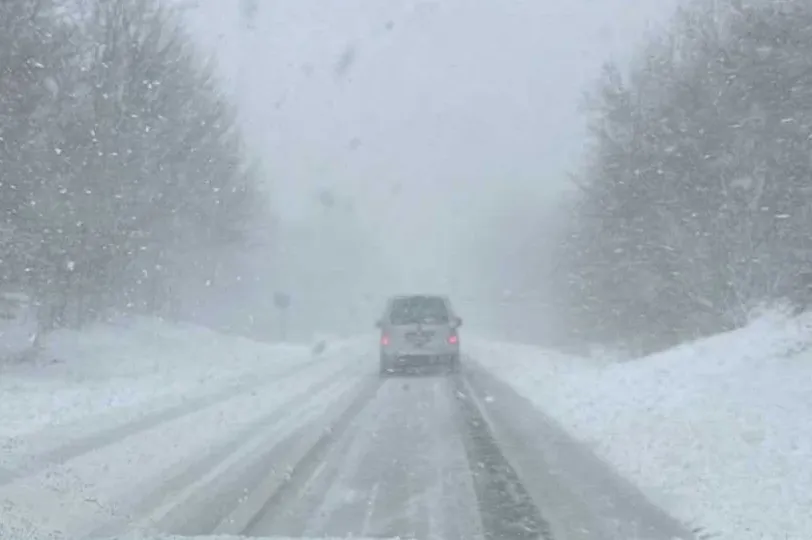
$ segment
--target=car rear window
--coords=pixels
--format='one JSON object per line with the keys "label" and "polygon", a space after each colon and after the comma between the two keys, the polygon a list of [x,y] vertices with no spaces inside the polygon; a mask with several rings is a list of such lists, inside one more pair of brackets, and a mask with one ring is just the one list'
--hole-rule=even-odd
{"label": "car rear window", "polygon": [[395,325],[412,324],[441,324],[449,322],[449,315],[445,303],[441,297],[415,296],[417,297],[398,298],[393,301],[390,313],[390,322]]}

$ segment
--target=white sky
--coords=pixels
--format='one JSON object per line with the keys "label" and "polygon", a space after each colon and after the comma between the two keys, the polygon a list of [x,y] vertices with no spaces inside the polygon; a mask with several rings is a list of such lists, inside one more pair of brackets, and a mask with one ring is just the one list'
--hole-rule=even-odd
{"label": "white sky", "polygon": [[[603,61],[615,57],[625,58],[631,46],[640,41],[650,20],[662,20],[672,9],[673,0],[408,0],[259,0],[253,31],[248,31],[240,14],[241,0],[198,0],[190,11],[196,36],[216,53],[224,75],[237,95],[252,141],[273,173],[280,209],[297,213],[318,186],[331,186],[378,204],[400,183],[400,205],[425,204],[426,190],[441,191],[459,203],[491,193],[495,183],[532,185],[542,193],[559,188],[565,171],[576,167],[583,140],[578,104]],[[350,46],[355,56],[344,77],[335,76],[335,67]],[[356,138],[359,145],[354,151],[349,145]]]}
{"label": "white sky", "polygon": [[[461,270],[456,249],[485,217],[500,213],[492,207],[515,192],[520,198],[537,197],[540,212],[551,211],[566,184],[566,172],[576,170],[584,142],[583,119],[579,111],[584,93],[599,74],[601,63],[614,57],[624,62],[650,26],[668,18],[677,0],[255,0],[258,8],[249,31],[241,15],[242,0],[186,0],[193,34],[218,58],[221,73],[237,100],[250,144],[263,159],[272,183],[276,208],[285,217],[305,216],[316,207],[313,193],[326,187],[351,205],[384,246],[389,246],[412,281],[441,285]],[[342,76],[335,72],[348,51],[351,58]]]}

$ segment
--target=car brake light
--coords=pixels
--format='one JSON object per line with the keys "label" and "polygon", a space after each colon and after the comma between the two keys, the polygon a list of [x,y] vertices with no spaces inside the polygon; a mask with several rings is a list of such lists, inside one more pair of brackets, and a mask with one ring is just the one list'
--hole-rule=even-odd
{"label": "car brake light", "polygon": [[388,335],[382,335],[381,340],[381,345],[389,345],[390,340]]}
{"label": "car brake light", "polygon": [[451,344],[457,344],[458,342],[458,336],[455,334],[453,334],[448,337],[448,343]]}

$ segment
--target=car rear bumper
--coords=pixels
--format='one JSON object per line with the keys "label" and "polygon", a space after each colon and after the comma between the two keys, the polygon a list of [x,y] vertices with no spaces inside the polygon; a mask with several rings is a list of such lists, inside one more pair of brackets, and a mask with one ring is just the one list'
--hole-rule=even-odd
{"label": "car rear bumper", "polygon": [[459,344],[434,343],[429,346],[417,347],[406,343],[397,342],[381,347],[381,353],[387,356],[394,357],[406,356],[411,357],[427,357],[459,354],[460,347]]}
{"label": "car rear bumper", "polygon": [[381,347],[381,352],[391,356],[430,356],[454,354],[459,353],[460,348],[459,344],[434,343],[429,346],[419,347],[404,343],[392,343]]}
{"label": "car rear bumper", "polygon": [[445,354],[408,354],[393,356],[387,356],[390,362],[397,364],[406,364],[423,365],[444,363],[458,355],[455,353],[447,353]]}
{"label": "car rear bumper", "polygon": [[448,349],[440,351],[422,352],[418,353],[410,351],[393,351],[381,350],[381,362],[389,365],[393,367],[403,366],[404,367],[416,367],[446,364],[459,358],[459,349]]}

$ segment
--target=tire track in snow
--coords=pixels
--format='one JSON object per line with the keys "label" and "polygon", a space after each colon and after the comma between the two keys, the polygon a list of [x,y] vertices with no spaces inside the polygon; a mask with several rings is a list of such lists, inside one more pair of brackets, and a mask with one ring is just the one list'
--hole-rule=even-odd
{"label": "tire track in snow", "polygon": [[[161,485],[146,494],[140,493],[135,504],[125,502],[122,507],[131,508],[127,517],[107,524],[95,531],[93,536],[110,536],[124,532],[130,521],[143,520],[156,513],[165,514],[158,517],[157,523],[165,522],[159,528],[175,534],[205,534],[232,509],[227,506],[246,490],[250,491],[274,465],[265,459],[255,457],[248,462],[229,467],[229,471],[239,476],[242,481],[230,481],[229,493],[210,494],[212,499],[226,499],[227,503],[209,504],[199,514],[193,528],[198,530],[178,530],[189,529],[189,525],[169,525],[168,522],[187,522],[194,521],[187,516],[195,513],[194,504],[184,499],[184,491],[215,471],[221,466],[257,443],[268,444],[266,455],[272,455],[275,448],[294,435],[303,418],[306,423],[313,410],[324,403],[313,403],[337,390],[347,387],[347,383],[331,374],[304,388],[280,403],[267,413],[247,424],[231,437],[165,478]],[[235,469],[248,468],[250,474],[234,473]]]}
{"label": "tire track in snow", "polygon": [[464,374],[454,378],[454,389],[456,393],[464,434],[463,438],[477,497],[486,540],[495,540],[506,538],[521,540],[552,540],[552,535],[549,525],[522,483],[521,479],[503,454],[496,439],[473,396]]}
{"label": "tire track in snow", "polygon": [[59,465],[95,450],[101,449],[116,443],[124,438],[140,433],[160,425],[220,404],[270,383],[295,376],[321,362],[321,358],[303,363],[261,379],[229,386],[225,389],[194,398],[164,409],[148,413],[136,420],[76,438],[70,442],[31,457],[25,465],[13,470],[0,470],[0,488],[24,477],[35,475],[54,465]]}
{"label": "tire track in snow", "polygon": [[301,489],[303,483],[307,484],[307,479],[312,477],[325,464],[325,459],[335,443],[341,442],[342,437],[359,414],[374,399],[380,387],[380,382],[376,380],[373,384],[367,386],[357,395],[331,424],[329,428],[301,457],[293,467],[284,483],[265,501],[258,511],[244,525],[240,534],[250,536],[254,534],[254,529],[264,516],[288,496],[295,494]]}
{"label": "tire track in snow", "polygon": [[382,381],[374,399],[361,407],[343,428],[333,431],[334,438],[321,450],[294,470],[289,487],[267,503],[266,507],[242,534],[287,537],[344,537],[348,535],[391,538],[395,537],[437,539],[480,539],[488,537],[479,516],[484,510],[478,502],[474,478],[463,438],[466,428],[451,378],[441,377],[389,377]]}
{"label": "tire track in snow", "polygon": [[553,536],[581,540],[625,540],[632,538],[671,540],[695,538],[688,528],[646,499],[640,490],[602,461],[584,444],[573,438],[567,431],[512,388],[469,358],[464,380],[465,387],[461,390],[479,410],[487,428],[498,442],[506,459],[515,470],[535,503],[542,511]]}

